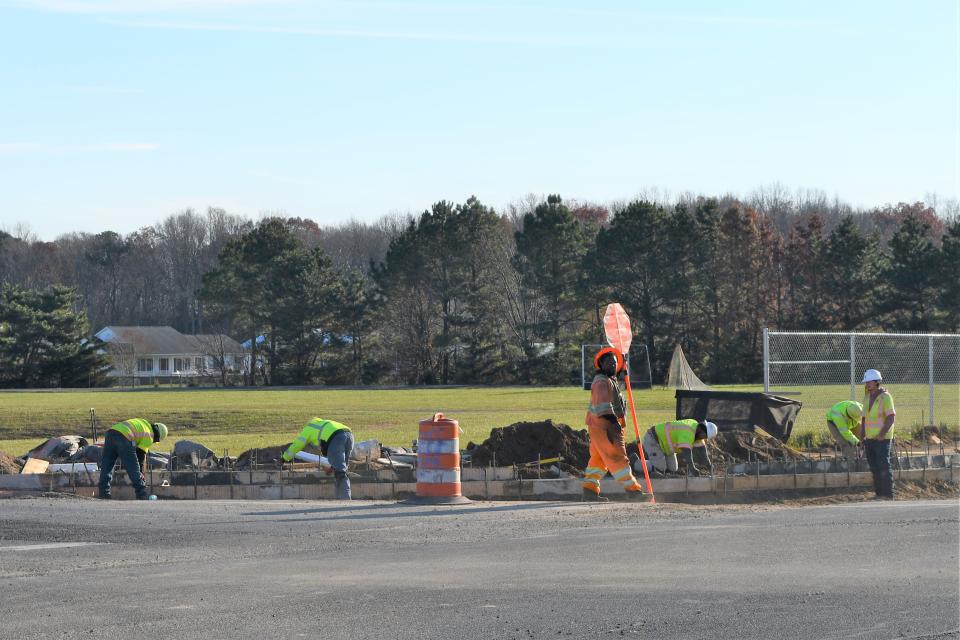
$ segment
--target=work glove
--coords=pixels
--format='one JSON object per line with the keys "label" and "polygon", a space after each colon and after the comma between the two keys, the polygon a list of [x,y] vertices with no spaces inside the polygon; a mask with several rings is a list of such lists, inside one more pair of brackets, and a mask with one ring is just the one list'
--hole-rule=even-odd
{"label": "work glove", "polygon": [[140,475],[140,482],[142,485],[146,485],[146,478],[144,474],[142,472]]}

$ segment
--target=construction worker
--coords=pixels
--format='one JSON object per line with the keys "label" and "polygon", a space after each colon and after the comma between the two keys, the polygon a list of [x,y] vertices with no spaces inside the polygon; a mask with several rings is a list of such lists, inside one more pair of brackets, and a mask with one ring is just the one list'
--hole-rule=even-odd
{"label": "construction worker", "polygon": [[[695,465],[693,457],[693,446],[705,446],[706,440],[715,438],[718,432],[717,426],[712,422],[693,419],[681,419],[656,424],[647,430],[642,439],[642,444],[649,468],[662,473],[668,472],[675,473],[679,470],[678,453],[684,458],[688,475],[700,476],[701,472]],[[704,452],[711,474],[712,466],[706,447]]]}
{"label": "construction worker", "polygon": [[853,401],[841,401],[830,408],[826,415],[828,429],[846,458],[854,458],[856,454],[856,448],[860,445],[860,440],[854,432],[859,432],[859,429],[863,411],[863,404]]}
{"label": "construction worker", "polygon": [[305,425],[298,436],[282,455],[284,461],[292,461],[297,453],[301,451],[307,444],[320,448],[322,455],[327,457],[334,473],[337,500],[351,500],[351,486],[347,471],[347,464],[354,445],[354,437],[349,427],[338,422],[315,417]]}
{"label": "construction worker", "polygon": [[863,406],[865,407],[862,424],[866,458],[873,477],[875,493],[878,499],[894,499],[893,477],[890,458],[895,422],[895,411],[893,399],[888,390],[881,386],[882,376],[878,370],[868,368],[863,377],[865,396]]}
{"label": "construction worker", "polygon": [[156,496],[147,493],[145,474],[147,470],[147,455],[151,446],[167,437],[168,429],[164,423],[153,423],[141,418],[132,418],[113,425],[106,432],[101,456],[98,495],[99,499],[110,499],[112,478],[115,464],[118,459],[125,470],[138,500],[155,500]]}
{"label": "construction worker", "polygon": [[615,349],[608,347],[597,352],[594,361],[596,372],[591,387],[591,397],[585,421],[588,428],[590,447],[590,458],[584,473],[583,500],[602,502],[608,501],[600,495],[600,480],[609,471],[613,477],[623,485],[628,499],[639,499],[642,495],[642,488],[633,476],[626,450],[624,435],[625,404],[616,376],[625,369],[623,356]]}

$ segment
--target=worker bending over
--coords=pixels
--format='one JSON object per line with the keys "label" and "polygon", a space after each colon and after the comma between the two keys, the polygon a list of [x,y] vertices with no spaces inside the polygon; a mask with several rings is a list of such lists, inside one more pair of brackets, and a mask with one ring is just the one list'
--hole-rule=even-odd
{"label": "worker bending over", "polygon": [[853,401],[843,401],[831,406],[826,415],[828,428],[835,441],[841,448],[844,458],[856,458],[856,448],[860,445],[860,440],[855,433],[860,431],[860,425],[863,412],[863,404]]}
{"label": "worker bending over", "polygon": [[113,473],[115,463],[119,459],[139,500],[149,500],[157,498],[147,493],[145,475],[147,468],[147,454],[152,445],[164,439],[169,431],[164,423],[153,423],[141,418],[133,418],[115,424],[106,431],[101,457],[98,497],[102,499],[110,499]]}
{"label": "worker bending over", "polygon": [[308,444],[320,448],[322,455],[327,457],[334,473],[336,493],[336,500],[351,500],[351,487],[347,471],[347,465],[354,443],[354,437],[349,427],[338,422],[315,417],[305,425],[298,436],[282,455],[283,460],[289,461]]}
{"label": "worker bending over", "polygon": [[639,499],[642,495],[642,488],[633,476],[625,448],[624,427],[625,404],[616,376],[624,370],[624,359],[617,350],[607,347],[597,353],[594,360],[596,371],[591,387],[591,398],[585,421],[588,428],[590,448],[590,457],[584,473],[583,499],[593,501],[607,501],[600,494],[600,480],[609,471],[613,477],[623,485],[628,499]]}
{"label": "worker bending over", "polygon": [[[717,427],[713,422],[691,419],[681,419],[656,424],[646,431],[642,439],[642,445],[648,466],[659,472],[677,472],[679,468],[677,453],[684,457],[688,474],[696,476],[702,475],[693,460],[693,446],[705,446],[706,440],[715,438],[718,431]],[[707,449],[703,448],[711,474],[712,466]]]}

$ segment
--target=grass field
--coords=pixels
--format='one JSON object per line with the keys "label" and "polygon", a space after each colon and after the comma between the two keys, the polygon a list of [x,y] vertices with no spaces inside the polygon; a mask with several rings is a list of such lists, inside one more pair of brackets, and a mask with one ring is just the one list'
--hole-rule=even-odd
{"label": "grass field", "polygon": [[[202,390],[14,392],[0,393],[0,449],[17,455],[37,444],[41,438],[63,433],[90,434],[89,409],[96,408],[101,427],[132,416],[168,423],[172,437],[196,440],[219,452],[226,448],[235,453],[252,447],[280,444],[290,441],[312,416],[328,417],[349,424],[359,439],[377,439],[385,444],[407,446],[417,437],[418,422],[440,411],[459,421],[462,429],[461,443],[486,440],[491,429],[519,421],[552,419],[581,429],[589,393],[573,387],[470,387],[466,388],[378,390]],[[673,390],[645,390],[634,393],[640,424],[671,418],[674,411]]]}
{"label": "grass field", "polygon": [[[470,387],[372,390],[193,390],[14,392],[0,392],[0,450],[19,456],[46,437],[67,433],[90,434],[89,409],[96,408],[101,429],[128,417],[141,417],[169,424],[172,438],[157,449],[167,450],[176,439],[188,438],[202,443],[219,453],[226,449],[234,454],[252,447],[282,444],[291,440],[305,422],[314,416],[329,417],[350,425],[360,440],[375,439],[389,445],[408,446],[417,436],[418,422],[440,411],[461,422],[461,446],[488,438],[491,429],[523,420],[548,419],[581,429],[589,394],[575,387]],[[849,387],[801,387],[795,398],[804,403],[793,435],[812,434],[814,442],[827,441],[824,414],[832,403],[849,397]],[[928,405],[925,385],[891,387],[898,411],[898,429],[908,430],[920,424]],[[673,389],[635,390],[637,417],[642,426],[673,417],[675,404]],[[955,426],[960,419],[960,386],[937,387],[937,422]],[[736,386],[724,390],[757,391],[758,386]]]}

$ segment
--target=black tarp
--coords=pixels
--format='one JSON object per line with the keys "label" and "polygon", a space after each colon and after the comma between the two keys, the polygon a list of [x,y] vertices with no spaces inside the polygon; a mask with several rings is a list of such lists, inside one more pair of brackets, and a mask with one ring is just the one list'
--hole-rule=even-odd
{"label": "black tarp", "polygon": [[757,426],[784,443],[788,440],[802,404],[796,400],[780,396],[759,392],[742,392],[691,390],[676,390],[676,419],[692,418],[714,422],[720,431],[742,430],[753,431]]}

